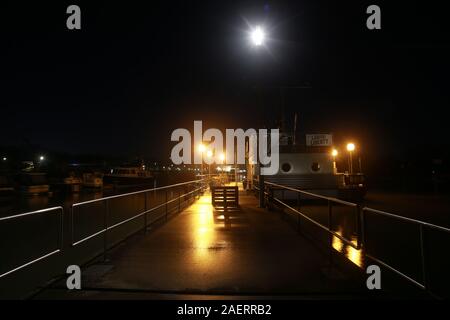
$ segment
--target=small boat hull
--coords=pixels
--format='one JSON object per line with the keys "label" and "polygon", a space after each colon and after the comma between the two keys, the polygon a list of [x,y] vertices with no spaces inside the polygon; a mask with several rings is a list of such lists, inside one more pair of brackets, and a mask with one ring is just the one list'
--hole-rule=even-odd
{"label": "small boat hull", "polygon": [[124,185],[143,185],[152,184],[155,178],[151,177],[123,177],[111,176],[105,175],[103,179],[104,183],[107,184],[119,185],[123,186]]}
{"label": "small boat hull", "polygon": [[21,186],[20,188],[20,192],[23,194],[27,195],[31,195],[48,194],[49,192],[49,185],[32,185],[28,186]]}

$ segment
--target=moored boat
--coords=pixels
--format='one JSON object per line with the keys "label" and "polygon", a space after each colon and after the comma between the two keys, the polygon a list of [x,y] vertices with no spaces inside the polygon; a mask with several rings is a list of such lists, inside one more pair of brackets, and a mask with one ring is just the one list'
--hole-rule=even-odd
{"label": "moored boat", "polygon": [[103,186],[103,174],[99,173],[84,173],[82,183],[83,187],[88,188],[102,188]]}
{"label": "moored boat", "polygon": [[19,187],[19,191],[24,194],[29,195],[47,194],[50,190],[46,175],[45,173],[33,172],[29,172],[25,173],[21,173],[18,178]]}
{"label": "moored boat", "polygon": [[154,178],[151,172],[147,171],[142,167],[118,167],[111,169],[110,173],[104,175],[103,180],[105,184],[122,185],[134,186],[143,185],[149,184],[153,182]]}

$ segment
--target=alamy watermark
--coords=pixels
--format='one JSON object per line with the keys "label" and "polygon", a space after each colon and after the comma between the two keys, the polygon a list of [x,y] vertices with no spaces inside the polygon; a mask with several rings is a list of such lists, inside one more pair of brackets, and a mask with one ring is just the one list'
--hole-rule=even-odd
{"label": "alamy watermark", "polygon": [[[279,129],[261,129],[257,130],[251,128],[244,131],[243,129],[225,129],[225,143],[224,140],[224,135],[221,130],[215,128],[211,128],[203,132],[203,125],[202,121],[194,121],[194,131],[193,138],[189,129],[179,128],[173,131],[171,137],[171,141],[178,142],[172,149],[171,154],[171,160],[175,165],[186,164],[201,164],[204,162],[209,165],[214,164],[237,164],[242,165],[246,164],[246,155],[248,160],[248,164],[254,165],[259,164],[261,167],[261,175],[273,175],[277,173],[279,168]],[[207,144],[208,157],[203,150],[198,150],[198,146]],[[248,148],[246,148],[246,140],[248,143]]]}

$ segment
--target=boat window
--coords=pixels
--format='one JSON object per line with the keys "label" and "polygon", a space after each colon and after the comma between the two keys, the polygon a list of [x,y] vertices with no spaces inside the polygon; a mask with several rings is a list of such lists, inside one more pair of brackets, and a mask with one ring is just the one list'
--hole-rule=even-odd
{"label": "boat window", "polygon": [[311,166],[311,170],[315,172],[321,171],[320,170],[320,164],[316,162],[313,162]]}
{"label": "boat window", "polygon": [[290,163],[283,163],[281,167],[281,170],[286,173],[291,171],[292,167]]}

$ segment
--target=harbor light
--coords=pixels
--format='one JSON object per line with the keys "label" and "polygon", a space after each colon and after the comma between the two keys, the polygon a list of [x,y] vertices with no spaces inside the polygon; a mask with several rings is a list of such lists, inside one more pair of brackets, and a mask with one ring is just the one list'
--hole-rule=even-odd
{"label": "harbor light", "polygon": [[251,31],[251,40],[254,46],[260,46],[264,44],[265,38],[265,33],[263,29],[259,26],[256,27],[256,28]]}
{"label": "harbor light", "polygon": [[45,159],[45,157],[41,155],[39,158],[40,161],[44,161]]}
{"label": "harbor light", "polygon": [[206,150],[206,148],[204,144],[200,143],[198,147],[199,152],[202,153]]}
{"label": "harbor light", "polygon": [[347,151],[351,152],[355,150],[355,144],[353,143],[348,143],[347,146]]}
{"label": "harbor light", "polygon": [[338,153],[339,152],[335,149],[333,149],[331,153],[331,154],[334,158],[337,157]]}
{"label": "harbor light", "polygon": [[3,157],[2,159],[3,161],[7,161],[7,157]]}

